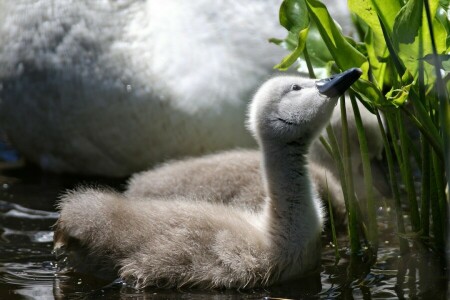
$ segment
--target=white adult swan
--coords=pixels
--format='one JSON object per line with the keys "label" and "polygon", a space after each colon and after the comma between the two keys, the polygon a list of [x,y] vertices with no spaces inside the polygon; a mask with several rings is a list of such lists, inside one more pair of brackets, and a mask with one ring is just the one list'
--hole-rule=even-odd
{"label": "white adult swan", "polygon": [[14,1],[0,0],[0,124],[12,143],[24,156],[46,169],[55,171],[113,176],[125,176],[171,158],[196,155],[228,148],[254,146],[254,141],[244,127],[245,111],[249,98],[260,82],[268,78],[273,71],[273,66],[288,52],[268,42],[268,38],[285,36],[285,31],[278,23],[278,11],[281,0],[270,1],[250,0],[215,1],[149,0],[94,1],[86,0],[22,0]]}
{"label": "white adult swan", "polygon": [[[254,142],[243,126],[248,99],[259,83],[267,78],[286,52],[266,40],[272,37],[283,37],[286,33],[278,22],[278,10],[282,0],[212,1],[106,0],[102,1],[74,0],[0,0],[0,126],[12,143],[27,159],[53,171],[116,176],[126,176],[166,160],[232,148],[254,146]],[[339,23],[349,23],[350,18],[339,18],[345,11],[338,10]]]}
{"label": "white adult swan", "polygon": [[329,120],[339,95],[345,91],[361,74],[360,69],[351,69],[329,80],[316,81],[297,77],[277,77],[270,80],[259,89],[250,105],[249,126],[259,145],[262,155],[262,175],[266,196],[263,212],[255,213],[219,204],[189,199],[146,199],[128,199],[120,194],[92,189],[81,189],[68,193],[60,202],[61,214],[55,231],[55,249],[66,246],[70,254],[71,245],[78,244],[87,249],[86,259],[102,264],[119,267],[119,275],[139,287],[151,285],[165,287],[234,288],[249,288],[268,285],[302,276],[318,267],[320,260],[320,236],[323,220],[321,207],[309,176],[306,157],[310,144]]}

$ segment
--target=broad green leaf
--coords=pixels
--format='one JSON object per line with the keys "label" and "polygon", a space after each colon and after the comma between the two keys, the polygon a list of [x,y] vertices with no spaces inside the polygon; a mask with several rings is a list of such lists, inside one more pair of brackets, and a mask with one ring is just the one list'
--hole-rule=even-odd
{"label": "broad green leaf", "polygon": [[317,0],[306,0],[306,4],[308,9],[310,18],[314,21],[327,47],[334,59],[337,65],[343,70],[355,67],[361,68],[363,72],[362,78],[368,79],[368,68],[369,66],[365,56],[358,51],[348,42],[334,22],[323,3]]}
{"label": "broad green leaf", "polygon": [[329,64],[334,61],[333,57],[330,53],[316,26],[312,23],[307,39],[308,50],[309,54],[312,64],[315,68],[319,67],[320,68],[328,68]]}
{"label": "broad green leaf", "polygon": [[401,9],[397,15],[395,21],[393,31],[393,38],[397,43],[401,43],[410,44],[414,42],[415,38],[418,34],[419,29],[422,23],[422,14],[423,0],[409,0]]}
{"label": "broad green leaf", "polygon": [[[392,61],[396,71],[398,75],[402,76],[405,73],[406,69],[403,63],[400,59],[389,34],[388,31],[387,25],[380,19],[380,26],[381,26],[385,41],[388,50]],[[392,79],[397,80],[395,77]],[[391,84],[394,85],[396,84]]]}
{"label": "broad green leaf", "polygon": [[386,31],[389,35],[392,33],[392,29],[397,12],[401,9],[401,4],[399,0],[382,1],[380,0],[348,0],[349,9],[358,16],[361,20],[365,22],[370,30],[366,32],[365,40],[368,54],[368,58],[371,66],[372,71],[377,81],[378,86],[381,88],[383,83],[383,77],[388,67],[386,64],[389,53],[387,49],[382,27],[381,28],[380,19],[384,22]]}
{"label": "broad green leaf", "polygon": [[279,23],[288,30],[288,35],[284,40],[272,39],[270,41],[292,51],[290,54],[283,58],[281,62],[274,67],[275,68],[283,71],[288,69],[299,57],[302,53],[305,46],[306,40],[308,34],[310,21],[309,22],[308,12],[304,0],[284,0],[280,7],[279,16]]}
{"label": "broad green leaf", "polygon": [[315,23],[319,31],[324,42],[339,68],[343,70],[355,67],[362,68],[363,74],[360,79],[353,86],[354,90],[359,93],[366,102],[379,106],[386,105],[384,98],[379,89],[372,83],[367,81],[369,64],[365,56],[349,43],[347,39],[342,34],[329,14],[325,6],[320,1],[314,0],[305,0],[310,13],[310,17]]}
{"label": "broad green leaf", "polygon": [[383,37],[375,9],[373,7],[371,0],[348,0],[348,6],[351,12],[355,13],[361,20],[363,20],[374,33],[377,36]]}
{"label": "broad green leaf", "polygon": [[[386,46],[383,47],[385,51],[381,53],[382,57],[380,57],[376,50],[376,44],[375,44],[373,31],[369,28],[366,34],[365,38],[365,42],[372,73],[375,80],[375,82],[380,90],[383,90],[384,79],[386,75],[387,63],[385,58],[388,54]],[[381,49],[379,47],[379,52]]]}
{"label": "broad green leaf", "polygon": [[[314,70],[315,74],[318,78],[322,78],[327,77],[331,73],[331,69],[334,64],[334,60],[330,53],[319,32],[319,31],[312,21],[311,24],[306,43],[309,55],[309,59]],[[306,61],[300,60],[298,71],[304,73],[308,73],[309,71],[306,64]],[[302,53],[301,58],[304,59],[304,55]]]}
{"label": "broad green leaf", "polygon": [[[412,43],[408,41],[407,43],[403,42],[401,37],[397,37],[399,44],[397,45],[398,51],[398,55],[407,69],[410,71],[413,76],[416,76],[419,68],[419,60],[428,55],[432,54],[432,46],[430,33],[428,23],[426,19],[425,10],[420,7],[420,11],[422,15],[421,18],[420,28]],[[440,21],[435,17],[439,4],[439,0],[428,0],[432,16],[432,23],[437,50],[438,54],[442,54],[446,52],[447,48],[447,31]],[[435,81],[435,77],[432,65],[425,65],[425,81],[427,84],[431,84]],[[417,22],[420,18],[410,21],[409,23]]]}
{"label": "broad green leaf", "polygon": [[383,21],[390,30],[389,33],[391,33],[397,12],[401,9],[402,6],[400,0],[391,0],[387,1],[379,0],[348,0],[348,4],[350,11],[356,14],[371,28],[374,33],[375,37],[382,39],[383,35],[379,22],[379,18],[383,20]]}
{"label": "broad green leaf", "polygon": [[393,26],[394,28],[395,19],[398,13],[402,7],[403,5],[403,0],[388,0],[390,1],[382,0],[371,0],[374,9],[375,9],[376,13],[384,23],[389,29],[389,34],[392,34]]}
{"label": "broad green leaf", "polygon": [[301,31],[309,26],[309,21],[308,12],[304,0],[284,0],[280,7],[279,14],[279,21],[281,25],[289,31],[295,33]]}

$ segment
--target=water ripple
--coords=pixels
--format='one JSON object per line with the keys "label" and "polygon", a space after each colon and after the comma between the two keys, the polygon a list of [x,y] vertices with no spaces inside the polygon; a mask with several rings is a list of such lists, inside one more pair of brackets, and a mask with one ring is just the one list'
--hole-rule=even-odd
{"label": "water ripple", "polygon": [[40,210],[30,209],[17,204],[8,202],[6,201],[0,200],[0,216],[6,217],[10,217],[24,219],[50,219],[55,220],[59,217],[59,213]]}

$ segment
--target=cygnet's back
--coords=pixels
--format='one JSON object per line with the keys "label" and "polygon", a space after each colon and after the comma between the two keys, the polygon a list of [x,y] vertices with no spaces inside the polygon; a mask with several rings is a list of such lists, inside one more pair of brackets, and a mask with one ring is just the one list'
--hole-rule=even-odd
{"label": "cygnet's back", "polygon": [[261,156],[259,151],[242,149],[207,155],[202,157],[170,162],[152,170],[136,174],[130,179],[126,193],[129,198],[138,197],[146,198],[153,197],[163,197],[184,196],[204,199],[210,202],[229,204],[247,208],[258,211],[262,206],[265,195],[261,181],[260,168]]}
{"label": "cygnet's back", "polygon": [[[261,174],[261,153],[256,150],[250,150],[238,149],[199,157],[170,162],[153,169],[133,175],[129,181],[125,195],[129,198],[142,198],[147,199],[158,198],[173,199],[173,197],[183,197],[189,199],[203,200],[214,203],[220,203],[256,212],[263,209],[265,194]],[[312,181],[324,205],[328,205],[328,197],[330,197],[334,215],[335,224],[343,229],[347,222],[345,204],[340,182],[334,175],[331,170],[320,164],[309,161],[308,166]]]}

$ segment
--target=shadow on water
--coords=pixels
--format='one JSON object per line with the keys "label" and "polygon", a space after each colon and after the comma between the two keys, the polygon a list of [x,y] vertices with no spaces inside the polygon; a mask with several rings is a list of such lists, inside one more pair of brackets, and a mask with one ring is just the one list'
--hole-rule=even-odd
{"label": "shadow on water", "polygon": [[[2,164],[0,168],[0,299],[95,299],[99,298],[154,299],[272,299],[276,298],[291,299],[409,299],[413,298],[426,299],[446,299],[447,282],[439,260],[431,254],[411,254],[400,257],[395,233],[393,212],[384,204],[380,206],[379,215],[380,227],[382,231],[383,244],[379,251],[377,261],[373,266],[362,258],[357,262],[351,260],[345,248],[340,250],[341,258],[339,262],[335,262],[334,249],[330,243],[330,238],[324,232],[323,241],[322,268],[319,274],[303,279],[266,289],[247,291],[220,291],[168,290],[149,289],[138,291],[117,280],[111,283],[82,274],[61,275],[56,273],[57,267],[51,251],[53,234],[51,228],[58,216],[55,207],[55,203],[59,195],[66,190],[84,183],[91,185],[107,185],[120,190],[124,188],[125,180],[110,180],[99,178],[82,178],[44,173],[35,168],[20,166],[11,168],[11,164]],[[339,245],[348,245],[347,241],[343,238]]]}

